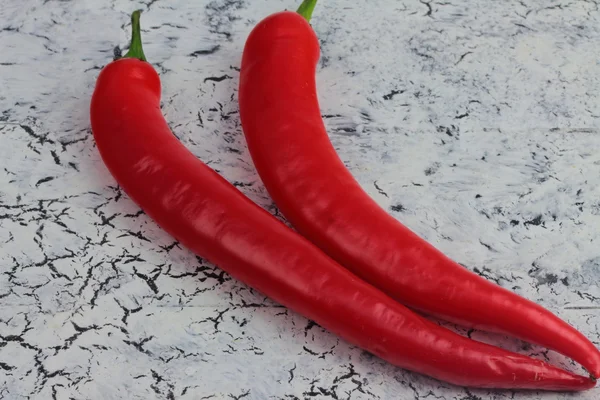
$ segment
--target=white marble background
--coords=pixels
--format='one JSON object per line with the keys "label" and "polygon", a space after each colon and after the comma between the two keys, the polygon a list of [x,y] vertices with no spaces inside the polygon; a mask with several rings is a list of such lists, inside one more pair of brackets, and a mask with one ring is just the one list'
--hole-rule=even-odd
{"label": "white marble background", "polygon": [[[129,12],[141,6],[146,55],[162,74],[164,113],[176,135],[195,153],[262,206],[276,212],[254,170],[240,130],[237,101],[238,68],[244,40],[254,24],[272,12],[296,8],[300,0],[170,0],[130,1],[2,0],[0,10],[0,399],[297,399],[592,400],[600,397],[600,388],[575,395],[549,393],[473,390],[454,387],[387,365],[268,300],[186,251],[155,226],[119,189],[101,162],[89,130],[88,104],[99,69],[111,60],[115,46],[123,49],[129,41]],[[323,45],[318,81],[322,109],[330,134],[344,161],[367,190],[395,216],[462,264],[554,311],[600,345],[600,64],[600,20],[597,1],[376,0],[364,1],[321,0],[312,23]],[[559,355],[506,338],[470,331],[472,337],[549,360],[573,370],[578,369]]]}

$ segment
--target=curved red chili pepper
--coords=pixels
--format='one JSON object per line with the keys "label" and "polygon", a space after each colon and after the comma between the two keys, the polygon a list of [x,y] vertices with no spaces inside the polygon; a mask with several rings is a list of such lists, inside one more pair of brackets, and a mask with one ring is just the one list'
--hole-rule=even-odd
{"label": "curved red chili pepper", "polygon": [[594,384],[591,380],[559,369],[541,361],[470,340],[438,326],[417,315],[340,266],[311,243],[255,204],[185,148],[171,132],[160,110],[161,85],[159,77],[151,65],[145,61],[139,36],[139,11],[133,14],[134,39],[130,51],[125,57],[106,66],[99,75],[91,102],[91,124],[94,138],[104,163],[124,191],[160,226],[193,252],[216,264],[233,276],[278,302],[315,321],[326,329],[396,365],[459,385],[501,388],[522,388],[575,391],[591,388]]}
{"label": "curved red chili pepper", "polygon": [[252,158],[262,180],[276,204],[295,228],[338,262],[362,278],[411,308],[464,325],[507,334],[556,350],[582,364],[593,377],[600,377],[600,351],[578,331],[544,308],[471,272],[450,259],[395,219],[375,203],[359,185],[341,161],[330,141],[321,117],[316,91],[315,74],[320,52],[318,38],[305,18],[294,12],[283,12],[267,17],[256,26],[248,37],[243,54],[239,92],[240,115],[243,129]]}

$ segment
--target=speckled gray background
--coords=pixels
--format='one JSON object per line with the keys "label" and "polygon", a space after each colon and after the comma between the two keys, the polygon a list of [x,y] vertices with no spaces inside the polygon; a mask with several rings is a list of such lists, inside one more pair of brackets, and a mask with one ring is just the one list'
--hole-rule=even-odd
{"label": "speckled gray background", "polygon": [[[128,13],[141,6],[146,54],[162,75],[164,113],[176,135],[195,153],[262,206],[276,212],[254,170],[240,128],[236,98],[241,51],[248,32],[257,21],[273,12],[297,6],[298,0],[186,0],[114,1],[2,0],[0,14],[0,399],[292,399],[595,400],[600,396],[599,389],[575,395],[461,389],[387,365],[268,300],[186,251],[160,230],[119,189],[101,162],[89,130],[88,104],[99,69],[111,60],[115,47],[124,48],[129,40]],[[318,80],[321,105],[332,140],[357,179],[392,214],[465,266],[551,309],[600,344],[600,274],[600,20],[597,1],[463,1],[373,0],[366,2],[323,0],[314,13],[313,25],[323,45]],[[577,372],[577,367],[554,353],[507,338],[468,331],[471,337],[544,358]]]}

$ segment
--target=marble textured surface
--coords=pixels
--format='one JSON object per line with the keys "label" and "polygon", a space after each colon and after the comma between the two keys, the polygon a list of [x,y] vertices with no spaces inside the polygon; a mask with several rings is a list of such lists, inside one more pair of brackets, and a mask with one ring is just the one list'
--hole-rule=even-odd
{"label": "marble textured surface", "polygon": [[[146,55],[163,77],[163,110],[175,134],[195,153],[260,205],[276,212],[252,165],[240,128],[236,98],[241,50],[247,34],[258,20],[273,12],[297,6],[298,0],[187,0],[111,1],[3,0],[0,9],[0,399],[399,399],[403,400],[598,399],[600,388],[580,394],[466,390],[395,368],[342,341],[302,317],[280,307],[179,246],[138,209],[117,186],[100,160],[89,130],[88,104],[99,69],[129,43],[128,13],[142,7]],[[322,1],[315,11],[313,25],[323,45],[318,77],[321,106],[333,143],[359,182],[392,214],[468,268],[551,309],[600,345],[600,55],[600,18],[598,1],[373,0],[368,2]],[[577,367],[557,354],[504,337],[470,331],[471,337],[546,359],[575,371]]]}

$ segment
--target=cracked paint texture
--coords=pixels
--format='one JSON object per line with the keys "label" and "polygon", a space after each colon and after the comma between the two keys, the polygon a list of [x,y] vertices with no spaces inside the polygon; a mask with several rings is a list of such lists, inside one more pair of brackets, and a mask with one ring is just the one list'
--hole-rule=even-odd
{"label": "cracked paint texture", "polygon": [[[556,393],[468,390],[395,368],[322,330],[319,326],[269,300],[183,248],[160,230],[119,188],[102,163],[90,133],[88,107],[95,80],[102,66],[127,49],[130,11],[140,7],[146,55],[160,73],[163,84],[162,109],[175,135],[195,154],[259,204],[280,218],[253,168],[239,124],[237,98],[240,59],[245,38],[256,22],[270,13],[297,7],[299,1],[279,0],[22,1],[4,0],[0,6],[0,331],[0,399],[366,399],[521,400],[598,399],[599,389],[572,396]],[[469,269],[554,311],[600,346],[600,85],[600,18],[598,1],[469,1],[378,0],[362,3],[329,0],[317,5],[312,21],[322,49],[317,78],[322,114],[337,151],[364,188],[395,217]],[[547,360],[576,372],[579,367],[553,352],[515,340],[446,324],[464,335]]]}

